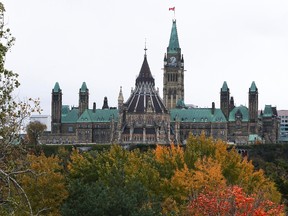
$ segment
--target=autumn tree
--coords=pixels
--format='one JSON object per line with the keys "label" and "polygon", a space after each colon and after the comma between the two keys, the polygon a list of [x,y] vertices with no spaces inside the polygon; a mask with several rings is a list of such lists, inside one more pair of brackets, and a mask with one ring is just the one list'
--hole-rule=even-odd
{"label": "autumn tree", "polygon": [[79,153],[76,149],[71,153],[71,160],[68,164],[69,195],[62,208],[62,215],[105,215],[178,215],[186,214],[187,205],[205,196],[212,194],[217,197],[220,192],[225,190],[234,187],[241,188],[243,196],[254,199],[256,203],[260,202],[273,205],[278,208],[280,196],[273,183],[267,178],[261,170],[256,171],[251,162],[244,158],[222,141],[208,138],[203,135],[195,137],[189,137],[186,148],[172,145],[168,146],[158,145],[155,150],[150,150],[141,153],[138,149],[131,151],[125,150],[117,144],[107,151]]}
{"label": "autumn tree", "polygon": [[[24,168],[26,151],[19,146],[13,145],[19,143],[19,133],[22,128],[24,120],[34,111],[40,111],[39,104],[39,100],[28,99],[24,101],[18,100],[13,93],[20,85],[18,78],[18,74],[6,69],[5,66],[6,55],[10,50],[15,40],[11,33],[10,29],[5,25],[4,18],[5,9],[3,4],[0,1],[0,153],[0,185],[1,189],[0,204],[0,212],[3,216],[6,213],[10,215],[13,214],[18,193],[21,195],[21,201],[27,204],[27,206],[31,206],[25,192],[21,186],[17,181],[17,174],[22,173]],[[30,209],[30,215],[33,214],[31,207]]]}
{"label": "autumn tree", "polygon": [[252,194],[261,191],[263,196],[267,199],[269,199],[275,202],[280,202],[281,198],[280,194],[277,190],[274,183],[266,177],[262,170],[256,170],[253,165],[252,162],[247,160],[247,158],[241,156],[234,148],[230,148],[226,142],[219,140],[214,140],[211,138],[206,138],[204,134],[199,135],[201,136],[194,136],[190,135],[187,141],[187,146],[185,152],[185,161],[188,167],[195,169],[195,165],[197,160],[202,160],[206,157],[210,157],[217,161],[220,165],[222,174],[224,177],[227,185],[238,185],[243,189],[245,193]]}
{"label": "autumn tree", "polygon": [[26,127],[26,129],[28,141],[29,144],[33,144],[35,147],[38,143],[39,145],[39,139],[40,135],[44,132],[47,127],[46,125],[41,123],[42,122],[36,121],[32,121],[34,122],[30,122]]}
{"label": "autumn tree", "polygon": [[[28,171],[23,173],[22,175],[18,177],[23,188],[31,204],[31,208],[35,214],[44,215],[60,215],[60,207],[64,199],[67,197],[68,193],[65,184],[65,178],[63,174],[63,167],[60,165],[61,163],[60,159],[56,156],[46,157],[43,152],[40,156],[32,155],[28,155],[27,162],[28,162],[27,167]],[[25,215],[25,212],[29,212],[27,207],[22,206],[22,214]]]}
{"label": "autumn tree", "polygon": [[283,206],[265,199],[257,194],[253,194],[249,195],[245,193],[241,187],[237,186],[221,187],[221,186],[212,191],[208,190],[204,191],[189,203],[188,208],[186,214],[189,215],[205,216],[206,215],[240,216],[244,215],[259,216],[276,216],[285,215]]}

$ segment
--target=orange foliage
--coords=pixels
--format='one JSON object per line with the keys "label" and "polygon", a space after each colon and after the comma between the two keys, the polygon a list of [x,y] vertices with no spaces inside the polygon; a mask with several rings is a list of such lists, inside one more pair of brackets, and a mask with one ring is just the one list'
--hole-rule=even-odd
{"label": "orange foliage", "polygon": [[273,216],[284,215],[284,211],[283,206],[274,203],[268,200],[264,200],[260,197],[254,194],[250,195],[250,196],[244,193],[242,188],[235,186],[230,187],[225,188],[221,187],[216,191],[207,191],[201,194],[189,204],[187,214],[190,215],[219,215],[224,216],[228,215],[239,216],[244,216],[248,215],[255,216]]}

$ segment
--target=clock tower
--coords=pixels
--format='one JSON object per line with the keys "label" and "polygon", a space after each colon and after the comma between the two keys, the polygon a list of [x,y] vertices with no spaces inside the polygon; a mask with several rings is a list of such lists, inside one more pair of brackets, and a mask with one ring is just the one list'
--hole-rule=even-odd
{"label": "clock tower", "polygon": [[184,62],[183,55],[181,55],[181,49],[179,43],[176,25],[176,20],[174,19],[172,23],[172,27],[169,44],[167,48],[167,52],[164,57],[164,64],[163,87],[163,100],[165,105],[167,109],[171,109],[175,108],[178,100],[184,100]]}

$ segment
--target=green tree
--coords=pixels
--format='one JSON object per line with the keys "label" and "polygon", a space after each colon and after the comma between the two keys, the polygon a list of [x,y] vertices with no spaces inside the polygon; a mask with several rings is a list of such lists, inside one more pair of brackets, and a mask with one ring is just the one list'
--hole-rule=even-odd
{"label": "green tree", "polygon": [[[81,154],[75,150],[71,153],[71,161],[68,165],[69,175],[69,195],[62,208],[62,215],[156,215],[160,213],[160,202],[157,201],[155,182],[159,182],[157,176],[158,174],[147,164],[150,157],[137,151],[130,152],[121,148],[120,146],[115,145],[108,151],[104,151],[100,153],[85,153]],[[149,178],[153,183],[149,182]]]}
{"label": "green tree", "polygon": [[29,144],[33,144],[36,147],[39,143],[39,139],[40,135],[44,132],[47,127],[46,125],[38,121],[33,121],[35,122],[31,122],[27,125],[26,129],[28,141]]}

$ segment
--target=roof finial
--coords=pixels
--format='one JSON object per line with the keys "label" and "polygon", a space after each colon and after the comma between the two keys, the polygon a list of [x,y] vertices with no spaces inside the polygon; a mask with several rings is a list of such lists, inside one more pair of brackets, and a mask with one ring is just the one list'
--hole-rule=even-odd
{"label": "roof finial", "polygon": [[145,54],[145,58],[146,56],[146,50],[147,52],[146,43],[146,37],[145,39],[145,49],[144,47]]}

